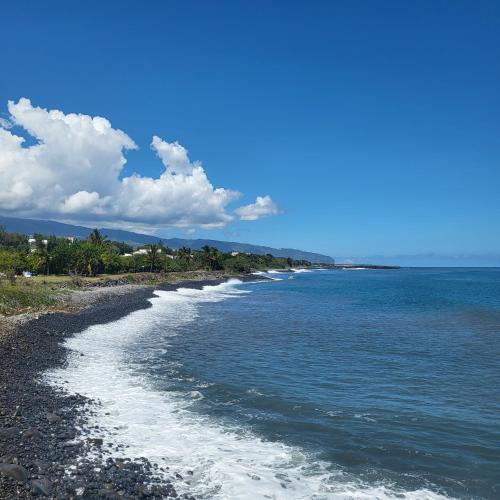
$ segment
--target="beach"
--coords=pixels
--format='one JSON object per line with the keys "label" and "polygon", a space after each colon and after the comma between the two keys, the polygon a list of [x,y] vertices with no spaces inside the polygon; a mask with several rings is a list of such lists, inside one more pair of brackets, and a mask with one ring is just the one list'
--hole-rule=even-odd
{"label": "beach", "polygon": [[498,498],[498,394],[493,390],[498,374],[496,337],[499,323],[499,270],[445,269],[360,270],[356,272],[295,270],[234,277],[217,275],[168,285],[103,287],[75,293],[72,311],[39,313],[28,321],[17,318],[17,327],[5,332],[0,345],[0,498],[32,498],[34,494],[51,498],[156,498],[317,500]]}
{"label": "beach", "polygon": [[[101,450],[112,445],[99,438],[88,438],[82,430],[88,416],[92,411],[93,402],[82,396],[68,394],[41,381],[43,372],[62,366],[66,363],[67,351],[63,344],[68,338],[92,325],[111,322],[140,309],[151,307],[149,300],[155,289],[174,290],[180,287],[201,288],[208,284],[213,285],[225,281],[227,277],[207,275],[207,279],[187,281],[153,287],[127,285],[99,288],[73,294],[73,309],[68,312],[41,312],[4,320],[0,342],[0,492],[0,498],[32,498],[32,494],[53,498],[174,498],[178,496],[175,490],[176,470],[159,470],[157,465],[142,457],[130,457],[130,460],[108,459],[103,463]],[[95,459],[83,458],[93,454]],[[193,498],[184,494],[181,498]]]}

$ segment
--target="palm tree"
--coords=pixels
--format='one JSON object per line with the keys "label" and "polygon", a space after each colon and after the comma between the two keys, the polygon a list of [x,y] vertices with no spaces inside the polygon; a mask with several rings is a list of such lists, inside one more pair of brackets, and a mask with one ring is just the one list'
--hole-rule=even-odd
{"label": "palm tree", "polygon": [[187,263],[191,262],[192,257],[191,253],[191,249],[187,247],[181,247],[181,248],[177,250],[177,255],[179,259]]}
{"label": "palm tree", "polygon": [[36,244],[36,253],[40,256],[41,260],[42,267],[46,275],[50,274],[49,273],[50,261],[50,256],[48,246],[48,239],[38,239],[37,237]]}
{"label": "palm tree", "polygon": [[105,241],[107,237],[102,235],[102,234],[97,228],[93,229],[89,235],[88,234],[87,240],[94,245],[99,246],[101,246]]}
{"label": "palm tree", "polygon": [[77,258],[77,267],[80,272],[88,276],[92,276],[98,273],[102,265],[102,261],[99,249],[89,241],[81,244],[78,249]]}
{"label": "palm tree", "polygon": [[202,257],[205,264],[209,270],[215,270],[219,268],[219,252],[215,247],[211,247],[206,245],[202,247]]}
{"label": "palm tree", "polygon": [[147,248],[147,252],[146,256],[148,261],[150,265],[150,272],[153,272],[153,269],[157,267],[156,266],[161,249],[159,245],[157,244],[150,244]]}

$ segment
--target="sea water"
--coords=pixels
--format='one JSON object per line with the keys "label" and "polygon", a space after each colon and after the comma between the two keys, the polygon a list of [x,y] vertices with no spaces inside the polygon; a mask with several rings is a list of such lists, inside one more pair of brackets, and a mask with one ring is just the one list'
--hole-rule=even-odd
{"label": "sea water", "polygon": [[91,422],[109,434],[108,439],[125,446],[122,456],[145,456],[182,474],[176,487],[201,499],[243,499],[500,498],[500,269],[450,269],[338,270],[267,274],[272,280],[243,284],[237,280],[200,290],[156,291],[151,308],[136,311],[115,322],[91,327],[66,342],[72,353],[67,367],[48,374],[50,382],[101,401]]}

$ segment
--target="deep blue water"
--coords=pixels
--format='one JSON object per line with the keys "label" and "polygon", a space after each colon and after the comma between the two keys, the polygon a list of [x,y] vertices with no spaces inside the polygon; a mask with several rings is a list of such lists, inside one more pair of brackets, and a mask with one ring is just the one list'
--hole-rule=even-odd
{"label": "deep blue water", "polygon": [[284,280],[236,286],[250,292],[224,301],[196,303],[196,320],[175,326],[176,335],[171,335],[172,324],[158,326],[165,334],[165,350],[157,351],[142,369],[162,391],[198,391],[203,396],[190,410],[227,424],[247,428],[264,439],[298,446],[330,464],[370,484],[389,484],[404,490],[427,489],[458,498],[500,498],[500,269],[425,269],[329,271],[272,275]]}

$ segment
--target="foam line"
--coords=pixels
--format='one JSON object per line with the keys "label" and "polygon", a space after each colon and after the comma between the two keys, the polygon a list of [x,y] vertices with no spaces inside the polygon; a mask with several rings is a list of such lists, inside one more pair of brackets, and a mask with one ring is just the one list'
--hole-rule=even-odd
{"label": "foam line", "polygon": [[[155,329],[168,329],[169,335],[176,335],[177,328],[195,320],[198,315],[198,304],[242,297],[248,292],[237,288],[238,279],[215,286],[207,286],[200,290],[182,288],[175,292],[157,291],[151,301],[151,308],[136,311],[117,321],[106,324],[91,326],[65,343],[72,353],[67,366],[46,374],[46,380],[73,393],[78,393],[100,401],[88,424],[88,431],[97,424],[108,440],[125,446],[125,452],[108,452],[114,456],[131,457],[144,456],[151,460],[181,473],[185,480],[175,484],[179,492],[186,491],[201,499],[267,499],[284,500],[307,499],[367,499],[380,498],[434,499],[445,498],[426,490],[411,492],[392,491],[388,486],[373,486],[365,484],[298,448],[282,443],[264,441],[246,428],[229,428],[220,421],[191,411],[190,406],[203,394],[164,392],[154,389],[146,376],[141,376],[133,368],[130,346],[145,336],[154,335]],[[157,348],[168,349],[164,342]]]}

